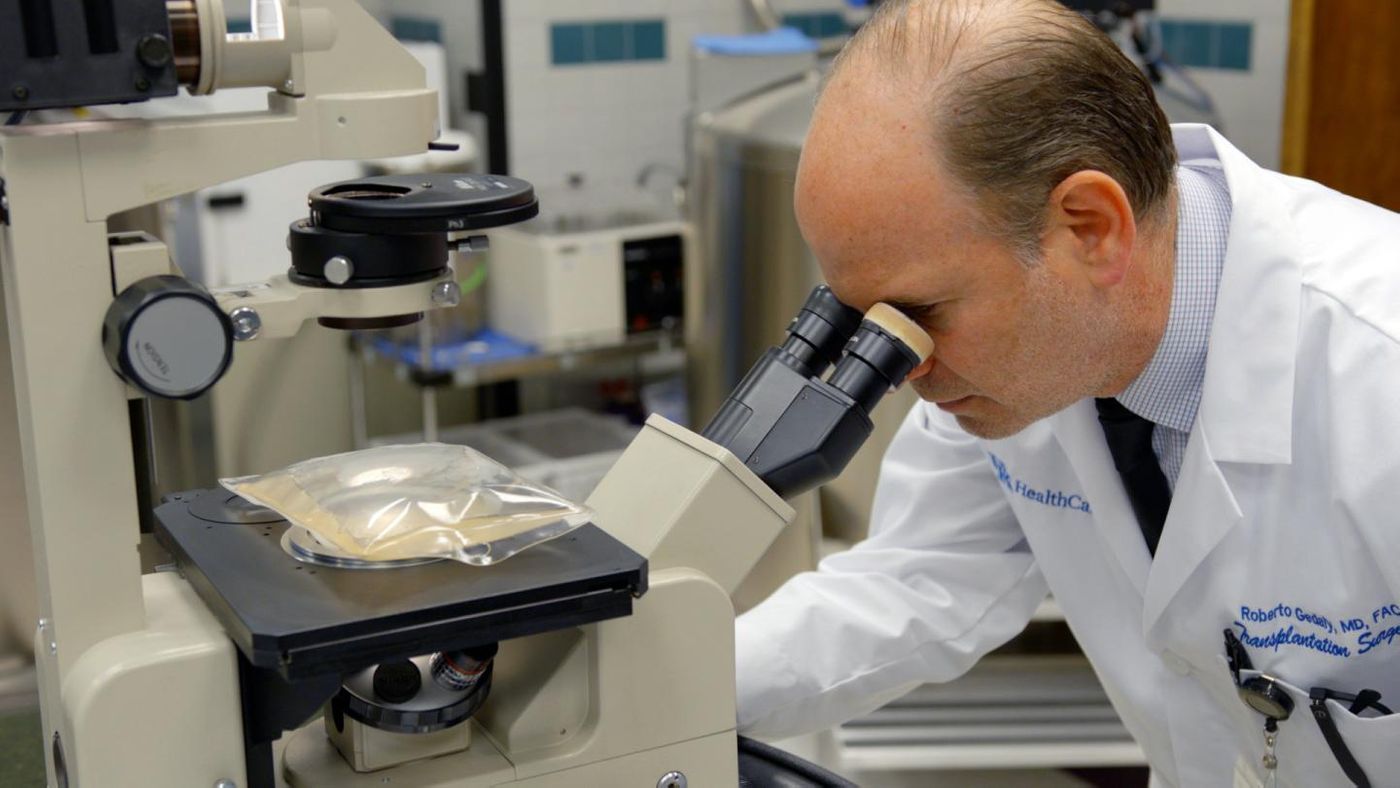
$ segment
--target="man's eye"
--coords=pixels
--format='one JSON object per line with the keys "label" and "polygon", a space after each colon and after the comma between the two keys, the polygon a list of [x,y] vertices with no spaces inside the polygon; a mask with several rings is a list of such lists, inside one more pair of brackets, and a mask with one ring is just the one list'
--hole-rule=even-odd
{"label": "man's eye", "polygon": [[910,307],[906,308],[905,313],[914,321],[922,324],[930,320],[933,316],[938,305],[935,303]]}

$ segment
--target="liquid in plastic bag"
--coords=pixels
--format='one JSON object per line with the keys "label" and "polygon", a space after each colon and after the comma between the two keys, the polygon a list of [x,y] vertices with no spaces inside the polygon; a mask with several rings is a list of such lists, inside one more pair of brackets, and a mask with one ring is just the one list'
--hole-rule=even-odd
{"label": "liquid in plastic bag", "polygon": [[591,509],[566,499],[543,485],[528,482],[497,462],[466,446],[431,443],[387,446],[306,460],[272,473],[219,480],[224,487],[250,501],[269,508],[347,556],[371,562],[440,556],[475,565],[493,564],[535,544],[563,535],[592,519]]}

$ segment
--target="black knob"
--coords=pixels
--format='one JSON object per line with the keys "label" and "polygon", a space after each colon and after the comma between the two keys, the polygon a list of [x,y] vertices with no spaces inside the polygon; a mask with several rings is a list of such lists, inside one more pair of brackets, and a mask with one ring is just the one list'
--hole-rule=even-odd
{"label": "black knob", "polygon": [[153,33],[142,37],[138,43],[137,50],[138,57],[142,63],[151,68],[162,68],[170,64],[173,60],[174,53],[169,40],[161,34]]}
{"label": "black knob", "polygon": [[212,296],[199,285],[177,276],[159,275],[141,280],[127,288],[109,306],[103,326],[103,345],[109,363],[119,376],[148,395],[176,399],[191,399],[205,392],[219,380],[231,363],[233,342],[231,322]]}
{"label": "black knob", "polygon": [[422,678],[418,666],[409,659],[381,663],[375,670],[373,676],[373,689],[376,696],[383,701],[392,704],[403,703],[415,697],[421,688]]}

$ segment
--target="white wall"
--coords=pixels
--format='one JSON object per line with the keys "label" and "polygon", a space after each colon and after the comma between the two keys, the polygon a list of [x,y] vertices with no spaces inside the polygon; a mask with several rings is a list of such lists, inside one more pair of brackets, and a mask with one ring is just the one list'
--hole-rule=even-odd
{"label": "white wall", "polygon": [[432,19],[440,25],[448,69],[447,81],[453,128],[468,129],[479,134],[480,130],[468,123],[465,111],[464,71],[478,71],[482,65],[479,0],[371,0],[379,9],[379,18],[388,25],[394,15]]}
{"label": "white wall", "polygon": [[[503,3],[506,63],[508,142],[512,173],[531,181],[538,189],[546,215],[589,213],[594,219],[625,211],[656,211],[668,209],[669,187],[684,168],[691,37],[698,34],[742,33],[753,25],[746,0],[509,0]],[[556,66],[551,63],[550,24],[660,19],[666,20],[666,58],[662,61],[637,61]],[[485,128],[464,118],[463,70],[481,68],[480,0],[372,0],[386,21],[396,15],[427,19],[438,23],[447,52],[453,123],[480,135]],[[844,0],[772,0],[776,13],[840,12]],[[649,164],[663,165],[647,191],[637,189],[636,175]],[[571,176],[581,176],[582,187],[569,186]]]}
{"label": "white wall", "polygon": [[1284,0],[1157,0],[1157,10],[1162,20],[1190,20],[1244,22],[1253,26],[1251,67],[1249,71],[1191,68],[1192,77],[1211,94],[1222,120],[1226,136],[1239,148],[1262,166],[1277,170],[1281,155],[1283,112],[1289,37],[1290,1]]}
{"label": "white wall", "polygon": [[[644,192],[636,187],[637,174],[650,163],[683,172],[691,38],[697,34],[741,32],[744,20],[739,0],[577,0],[565,4],[552,0],[510,0],[505,4],[509,144],[513,173],[532,182],[540,193],[542,207],[548,214],[606,214],[624,210],[645,211],[666,209],[667,187],[676,177],[668,172],[657,174],[654,188]],[[552,66],[550,46],[551,23],[665,18],[667,56],[662,60]],[[570,176],[582,176],[582,187],[570,187]]]}

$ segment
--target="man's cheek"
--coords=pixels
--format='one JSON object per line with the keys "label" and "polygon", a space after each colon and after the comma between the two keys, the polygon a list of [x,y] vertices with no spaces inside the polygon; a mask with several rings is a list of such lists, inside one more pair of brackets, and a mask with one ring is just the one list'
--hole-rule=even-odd
{"label": "man's cheek", "polygon": [[910,385],[919,397],[927,401],[936,401],[936,393],[933,385],[925,376],[911,381]]}

